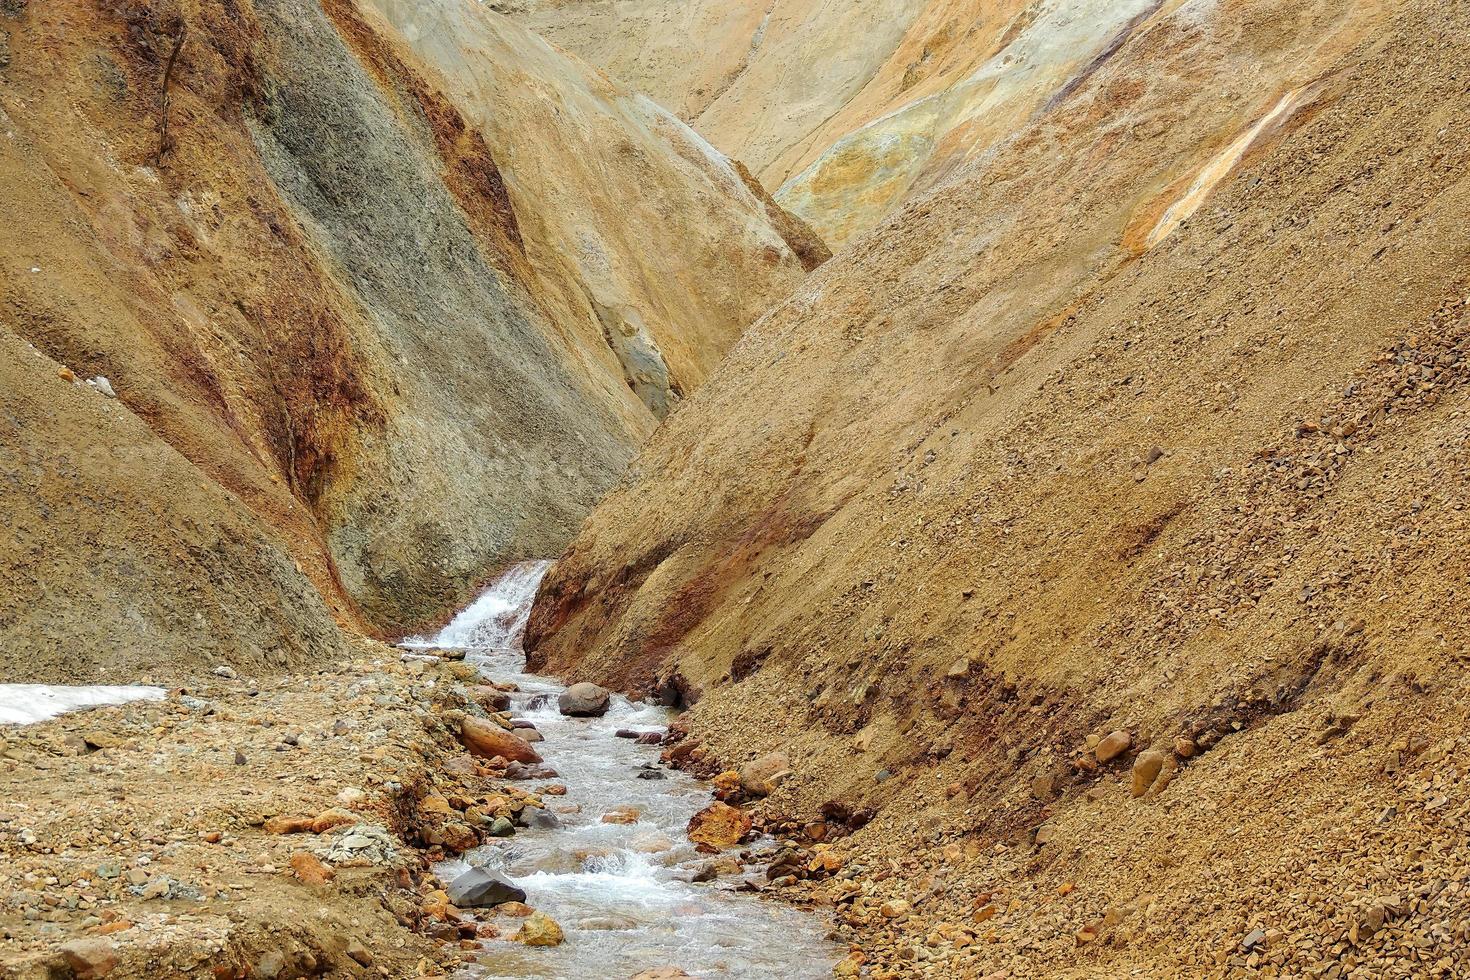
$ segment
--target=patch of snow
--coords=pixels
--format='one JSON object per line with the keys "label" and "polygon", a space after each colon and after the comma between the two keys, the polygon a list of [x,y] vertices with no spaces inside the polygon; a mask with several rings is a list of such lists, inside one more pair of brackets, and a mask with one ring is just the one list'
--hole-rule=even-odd
{"label": "patch of snow", "polygon": [[0,725],[22,725],[36,723],[66,712],[107,705],[116,705],[143,700],[162,700],[166,694],[162,688],[147,686],[83,686],[20,684],[0,684]]}

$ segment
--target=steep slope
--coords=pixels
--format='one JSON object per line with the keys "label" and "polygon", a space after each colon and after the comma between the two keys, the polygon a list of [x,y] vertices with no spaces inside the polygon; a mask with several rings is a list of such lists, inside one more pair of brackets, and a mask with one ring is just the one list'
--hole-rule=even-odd
{"label": "steep slope", "polygon": [[[14,350],[36,349],[7,366],[6,481],[23,489],[0,498],[10,578],[0,597],[0,647],[7,679],[39,679],[240,658],[264,664],[332,653],[336,624],[393,633],[445,615],[500,563],[556,551],[661,415],[698,384],[746,324],[825,256],[820,243],[748,186],[739,169],[673,118],[475,4],[380,5],[412,38],[411,45],[373,7],[342,0],[262,0],[227,4],[10,2],[0,6],[0,326]],[[66,575],[40,576],[26,556],[64,539]],[[118,400],[78,386],[102,375]],[[133,462],[106,469],[125,445]]]}
{"label": "steep slope", "polygon": [[[1043,119],[1133,36],[1157,23],[1209,25],[1218,5],[1194,0],[848,0],[832,3],[792,0],[674,3],[664,0],[522,0],[501,6],[542,34],[635,85],[678,112],[715,145],[747,161],[783,205],[807,221],[835,248],[873,225],[900,203],[933,188],[966,163],[998,150],[1022,125]],[[1343,31],[1362,30],[1374,22],[1373,6],[1354,5],[1320,40],[1340,46]],[[1303,16],[1319,21],[1323,5],[1308,4]],[[1232,29],[1250,31],[1254,25],[1248,13]]]}
{"label": "steep slope", "polygon": [[1451,975],[1467,966],[1453,882],[1470,872],[1464,846],[1465,584],[1470,252],[1462,227],[1470,202],[1466,8],[1429,2],[1353,7],[1261,1],[1166,6],[1053,108],[855,242],[745,336],[710,383],[653,438],[544,583],[528,634],[540,664],[583,678],[683,694],[707,757],[729,765],[782,749],[794,770],[762,807],[819,839],[865,807],[878,815],[840,845],[846,876],[821,889],[875,976],[1041,974],[1193,976],[1235,970],[1314,975]]}

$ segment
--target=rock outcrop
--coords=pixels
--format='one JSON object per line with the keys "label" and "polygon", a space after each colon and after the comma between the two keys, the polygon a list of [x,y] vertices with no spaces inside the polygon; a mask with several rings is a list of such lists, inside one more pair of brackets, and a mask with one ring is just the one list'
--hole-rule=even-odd
{"label": "rock outcrop", "polygon": [[811,242],[747,185],[738,168],[669,114],[477,4],[282,0],[90,4],[64,0],[0,5],[0,346],[0,486],[0,669],[8,680],[120,676],[223,661],[264,670],[340,653],[339,629],[400,633],[445,615],[499,564],[555,552],[661,416],[696,387],[749,321],[791,289],[811,263]]}

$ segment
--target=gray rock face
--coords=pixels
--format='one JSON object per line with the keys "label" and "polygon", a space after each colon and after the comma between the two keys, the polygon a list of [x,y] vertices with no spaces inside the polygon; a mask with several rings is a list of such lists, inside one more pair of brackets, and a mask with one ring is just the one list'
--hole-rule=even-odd
{"label": "gray rock face", "polygon": [[525,827],[535,829],[555,829],[561,826],[561,821],[555,814],[543,809],[528,807],[522,814],[522,822]]}
{"label": "gray rock face", "polygon": [[525,891],[515,885],[500,873],[477,866],[459,876],[446,889],[450,902],[459,908],[490,907],[513,901],[524,902],[527,896]]}
{"label": "gray rock face", "polygon": [[595,684],[583,682],[571,686],[558,697],[558,706],[561,714],[565,716],[578,717],[600,717],[609,709],[610,693],[605,689]]}

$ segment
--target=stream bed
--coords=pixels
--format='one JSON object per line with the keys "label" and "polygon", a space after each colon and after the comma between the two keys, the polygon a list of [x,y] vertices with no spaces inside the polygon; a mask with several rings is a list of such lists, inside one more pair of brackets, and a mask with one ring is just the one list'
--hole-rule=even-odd
{"label": "stream bed", "polygon": [[[614,695],[607,714],[599,718],[562,717],[556,703],[563,688],[557,680],[526,673],[521,638],[536,589],[550,562],[530,562],[513,567],[435,637],[407,641],[405,645],[461,649],[489,680],[517,685],[511,704],[515,717],[530,720],[546,739],[535,746],[567,789],[566,797],[545,797],[550,810],[577,808],[558,815],[560,828],[528,829],[439,865],[436,872],[447,883],[474,865],[500,870],[527,892],[527,904],[553,917],[567,938],[560,946],[529,948],[508,940],[489,940],[478,964],[467,968],[462,976],[476,980],[555,978],[562,980],[625,980],[645,970],[675,967],[697,978],[774,978],[803,980],[829,977],[840,950],[825,940],[823,919],[734,890],[742,879],[734,874],[703,885],[690,882],[693,873],[713,858],[696,852],[684,833],[690,817],[712,800],[708,785],[679,772],[656,765],[661,748],[614,735],[618,731],[661,732],[673,718],[671,711]],[[639,817],[632,823],[603,823],[602,814],[620,807],[636,807]]]}

